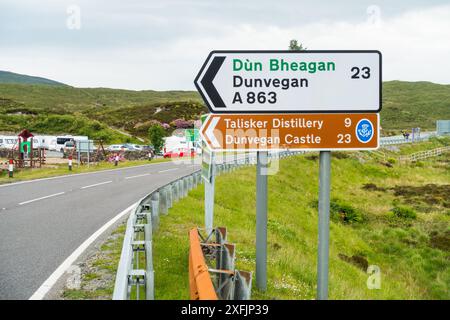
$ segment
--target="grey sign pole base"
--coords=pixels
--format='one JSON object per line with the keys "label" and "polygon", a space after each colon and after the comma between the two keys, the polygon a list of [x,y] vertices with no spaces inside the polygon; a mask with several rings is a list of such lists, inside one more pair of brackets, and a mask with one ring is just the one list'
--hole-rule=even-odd
{"label": "grey sign pole base", "polygon": [[261,151],[257,153],[256,192],[256,267],[256,285],[259,290],[266,291],[267,287],[267,228],[268,216],[267,212],[268,194],[268,179],[267,175],[268,155],[268,151]]}
{"label": "grey sign pole base", "polygon": [[318,234],[318,249],[317,290],[317,300],[328,300],[328,278],[329,256],[329,235],[330,213],[330,200],[331,152],[329,151],[320,151],[319,178],[319,201],[318,205],[319,211]]}
{"label": "grey sign pole base", "polygon": [[204,188],[205,192],[205,225],[206,233],[209,234],[212,232],[213,228],[214,206],[215,184],[215,166],[214,162],[211,164],[212,168],[212,174],[209,182],[205,180]]}

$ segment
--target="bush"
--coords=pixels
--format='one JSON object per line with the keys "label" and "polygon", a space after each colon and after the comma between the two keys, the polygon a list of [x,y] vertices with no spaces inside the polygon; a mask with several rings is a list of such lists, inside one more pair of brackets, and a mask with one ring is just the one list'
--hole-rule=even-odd
{"label": "bush", "polygon": [[424,167],[425,163],[424,165],[424,162],[420,161],[417,161],[414,163],[415,167]]}
{"label": "bush", "polygon": [[387,162],[391,164],[394,164],[398,161],[394,158],[389,158],[388,157]]}
{"label": "bush", "polygon": [[404,206],[395,206],[391,211],[394,215],[395,217],[405,219],[416,219],[417,215],[415,211],[412,208]]}
{"label": "bush", "polygon": [[[345,203],[338,199],[332,199],[330,202],[330,218],[335,221],[346,223],[354,223],[363,222],[364,220],[363,214],[358,210],[349,204]],[[316,200],[312,202],[311,201],[310,205],[318,210],[318,201]]]}
{"label": "bush", "polygon": [[341,202],[340,200],[333,199],[330,203],[330,210],[331,218],[346,223],[353,223],[362,222],[363,218],[362,214],[356,209],[349,204]]}

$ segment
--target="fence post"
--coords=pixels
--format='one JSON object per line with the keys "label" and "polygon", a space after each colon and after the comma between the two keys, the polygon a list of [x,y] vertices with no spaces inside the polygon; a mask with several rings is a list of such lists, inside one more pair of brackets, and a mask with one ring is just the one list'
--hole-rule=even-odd
{"label": "fence post", "polygon": [[168,208],[172,208],[173,204],[173,188],[172,184],[169,184],[167,187],[167,206]]}
{"label": "fence post", "polygon": [[151,198],[152,208],[152,224],[153,230],[157,230],[157,229],[159,225],[159,192],[157,191],[155,192],[154,192]]}
{"label": "fence post", "polygon": [[160,210],[161,214],[167,215],[168,211],[167,200],[167,187],[164,187],[160,189],[160,203],[159,201],[160,206]]}
{"label": "fence post", "polygon": [[180,199],[180,195],[178,181],[175,181],[172,186],[173,187],[174,195],[173,201],[175,202],[179,200]]}

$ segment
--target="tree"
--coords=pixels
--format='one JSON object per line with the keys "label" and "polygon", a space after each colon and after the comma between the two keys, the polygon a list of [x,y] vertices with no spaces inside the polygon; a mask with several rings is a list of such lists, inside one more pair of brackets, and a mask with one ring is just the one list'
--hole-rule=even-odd
{"label": "tree", "polygon": [[290,41],[289,50],[296,51],[308,50],[306,49],[308,48],[304,47],[301,43],[299,45],[298,40],[294,39],[293,39],[291,40]]}
{"label": "tree", "polygon": [[154,148],[155,152],[159,152],[161,149],[164,143],[165,131],[163,127],[159,125],[154,125],[149,128],[148,133],[150,141]]}

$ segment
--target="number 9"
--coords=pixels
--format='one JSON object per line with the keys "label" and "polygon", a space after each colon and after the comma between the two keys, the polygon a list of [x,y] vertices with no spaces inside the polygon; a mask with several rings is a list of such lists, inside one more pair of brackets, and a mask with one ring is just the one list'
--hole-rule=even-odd
{"label": "number 9", "polygon": [[346,118],[344,122],[345,122],[345,127],[347,127],[347,128],[351,126],[351,122],[352,123],[350,118]]}

